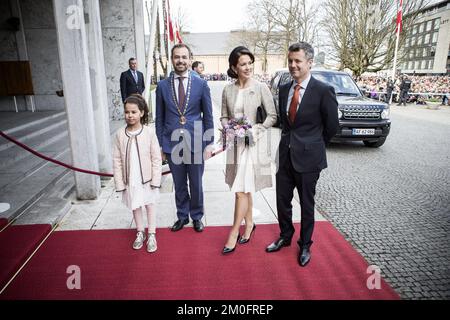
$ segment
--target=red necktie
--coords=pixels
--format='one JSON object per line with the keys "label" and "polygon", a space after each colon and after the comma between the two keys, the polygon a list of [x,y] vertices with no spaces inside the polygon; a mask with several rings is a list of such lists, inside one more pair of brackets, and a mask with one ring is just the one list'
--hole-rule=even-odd
{"label": "red necktie", "polygon": [[292,99],[290,105],[288,113],[289,119],[292,122],[290,123],[294,123],[296,116],[297,111],[297,107],[299,103],[300,95],[300,91],[301,87],[298,83],[294,88],[294,94]]}
{"label": "red necktie", "polygon": [[178,80],[179,80],[178,93],[178,104],[181,111],[183,112],[184,108],[185,98],[185,92],[183,83],[183,79],[186,77],[179,77]]}

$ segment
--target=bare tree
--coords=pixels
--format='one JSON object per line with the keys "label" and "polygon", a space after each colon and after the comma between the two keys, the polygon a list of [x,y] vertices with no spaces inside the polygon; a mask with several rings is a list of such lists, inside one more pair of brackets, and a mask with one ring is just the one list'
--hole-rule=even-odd
{"label": "bare tree", "polygon": [[314,46],[318,43],[318,33],[320,25],[320,21],[317,14],[318,5],[308,5],[308,0],[279,0],[274,5],[273,18],[274,22],[277,27],[276,30],[280,33],[281,49],[285,56],[285,67],[287,62],[288,48],[294,42],[305,41]]}
{"label": "bare tree", "polygon": [[275,23],[273,19],[274,10],[273,1],[269,0],[262,0],[260,1],[254,1],[248,4],[248,12],[251,12],[250,17],[250,27],[256,31],[255,40],[255,51],[261,55],[262,59],[262,69],[265,74],[268,68],[268,59],[267,57],[270,49],[274,47],[275,39]]}
{"label": "bare tree", "polygon": [[188,10],[183,6],[179,6],[176,14],[175,21],[177,24],[179,29],[180,35],[191,27],[191,18]]}
{"label": "bare tree", "polygon": [[[340,69],[348,68],[353,71],[354,75],[358,76],[365,72],[375,72],[385,69],[391,65],[394,59],[396,19],[397,6],[395,2],[388,0],[362,0],[358,1],[348,0],[328,0],[325,4],[326,16],[324,22],[334,51],[333,56],[340,64]],[[417,11],[426,5],[427,0],[418,0],[414,1],[406,1],[403,10],[403,31],[400,35],[399,47],[402,47],[405,42],[405,31],[411,27],[417,15]]]}

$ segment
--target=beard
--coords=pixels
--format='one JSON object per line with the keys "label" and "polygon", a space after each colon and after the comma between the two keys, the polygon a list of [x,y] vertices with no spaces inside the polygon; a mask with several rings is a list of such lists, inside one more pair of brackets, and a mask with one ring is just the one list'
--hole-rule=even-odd
{"label": "beard", "polygon": [[175,69],[178,71],[183,71],[187,70],[187,64],[183,63],[180,63],[175,65]]}

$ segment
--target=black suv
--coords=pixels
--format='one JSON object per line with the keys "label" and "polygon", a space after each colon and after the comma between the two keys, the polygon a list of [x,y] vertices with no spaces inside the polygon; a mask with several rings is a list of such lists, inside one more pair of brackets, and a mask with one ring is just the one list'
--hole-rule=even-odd
{"label": "black suv", "polygon": [[[349,140],[363,141],[364,144],[369,147],[379,147],[383,145],[390,131],[391,122],[389,119],[390,112],[389,105],[385,103],[367,98],[363,95],[358,87],[349,74],[344,72],[321,69],[312,69],[311,74],[316,79],[333,86],[335,90],[338,102],[339,129],[332,141]],[[272,79],[270,85],[277,111],[280,110],[278,104],[278,95],[280,86],[292,81],[289,71],[284,69],[276,72]]]}

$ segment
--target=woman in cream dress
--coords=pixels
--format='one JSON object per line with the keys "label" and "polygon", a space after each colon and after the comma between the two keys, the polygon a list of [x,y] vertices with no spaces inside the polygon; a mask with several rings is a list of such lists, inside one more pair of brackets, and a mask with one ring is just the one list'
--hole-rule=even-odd
{"label": "woman in cream dress", "polygon": [[[252,79],[253,71],[254,55],[246,48],[241,46],[234,49],[229,56],[229,66],[228,75],[238,81],[228,85],[223,89],[221,119],[222,125],[226,124],[229,119],[235,119],[245,116],[252,125],[251,129],[255,143],[250,146],[242,144],[233,145],[227,152],[226,176],[225,180],[231,191],[235,193],[235,205],[233,225],[222,252],[226,254],[234,251],[237,243],[244,244],[248,242],[256,226],[253,220],[252,209],[252,194],[264,188],[271,187],[272,183],[270,152],[268,148],[268,129],[276,122],[277,116],[272,96],[266,84]],[[262,124],[256,124],[256,115],[258,106],[263,106],[268,116]],[[243,220],[245,220],[245,229],[241,237],[239,230]]]}

